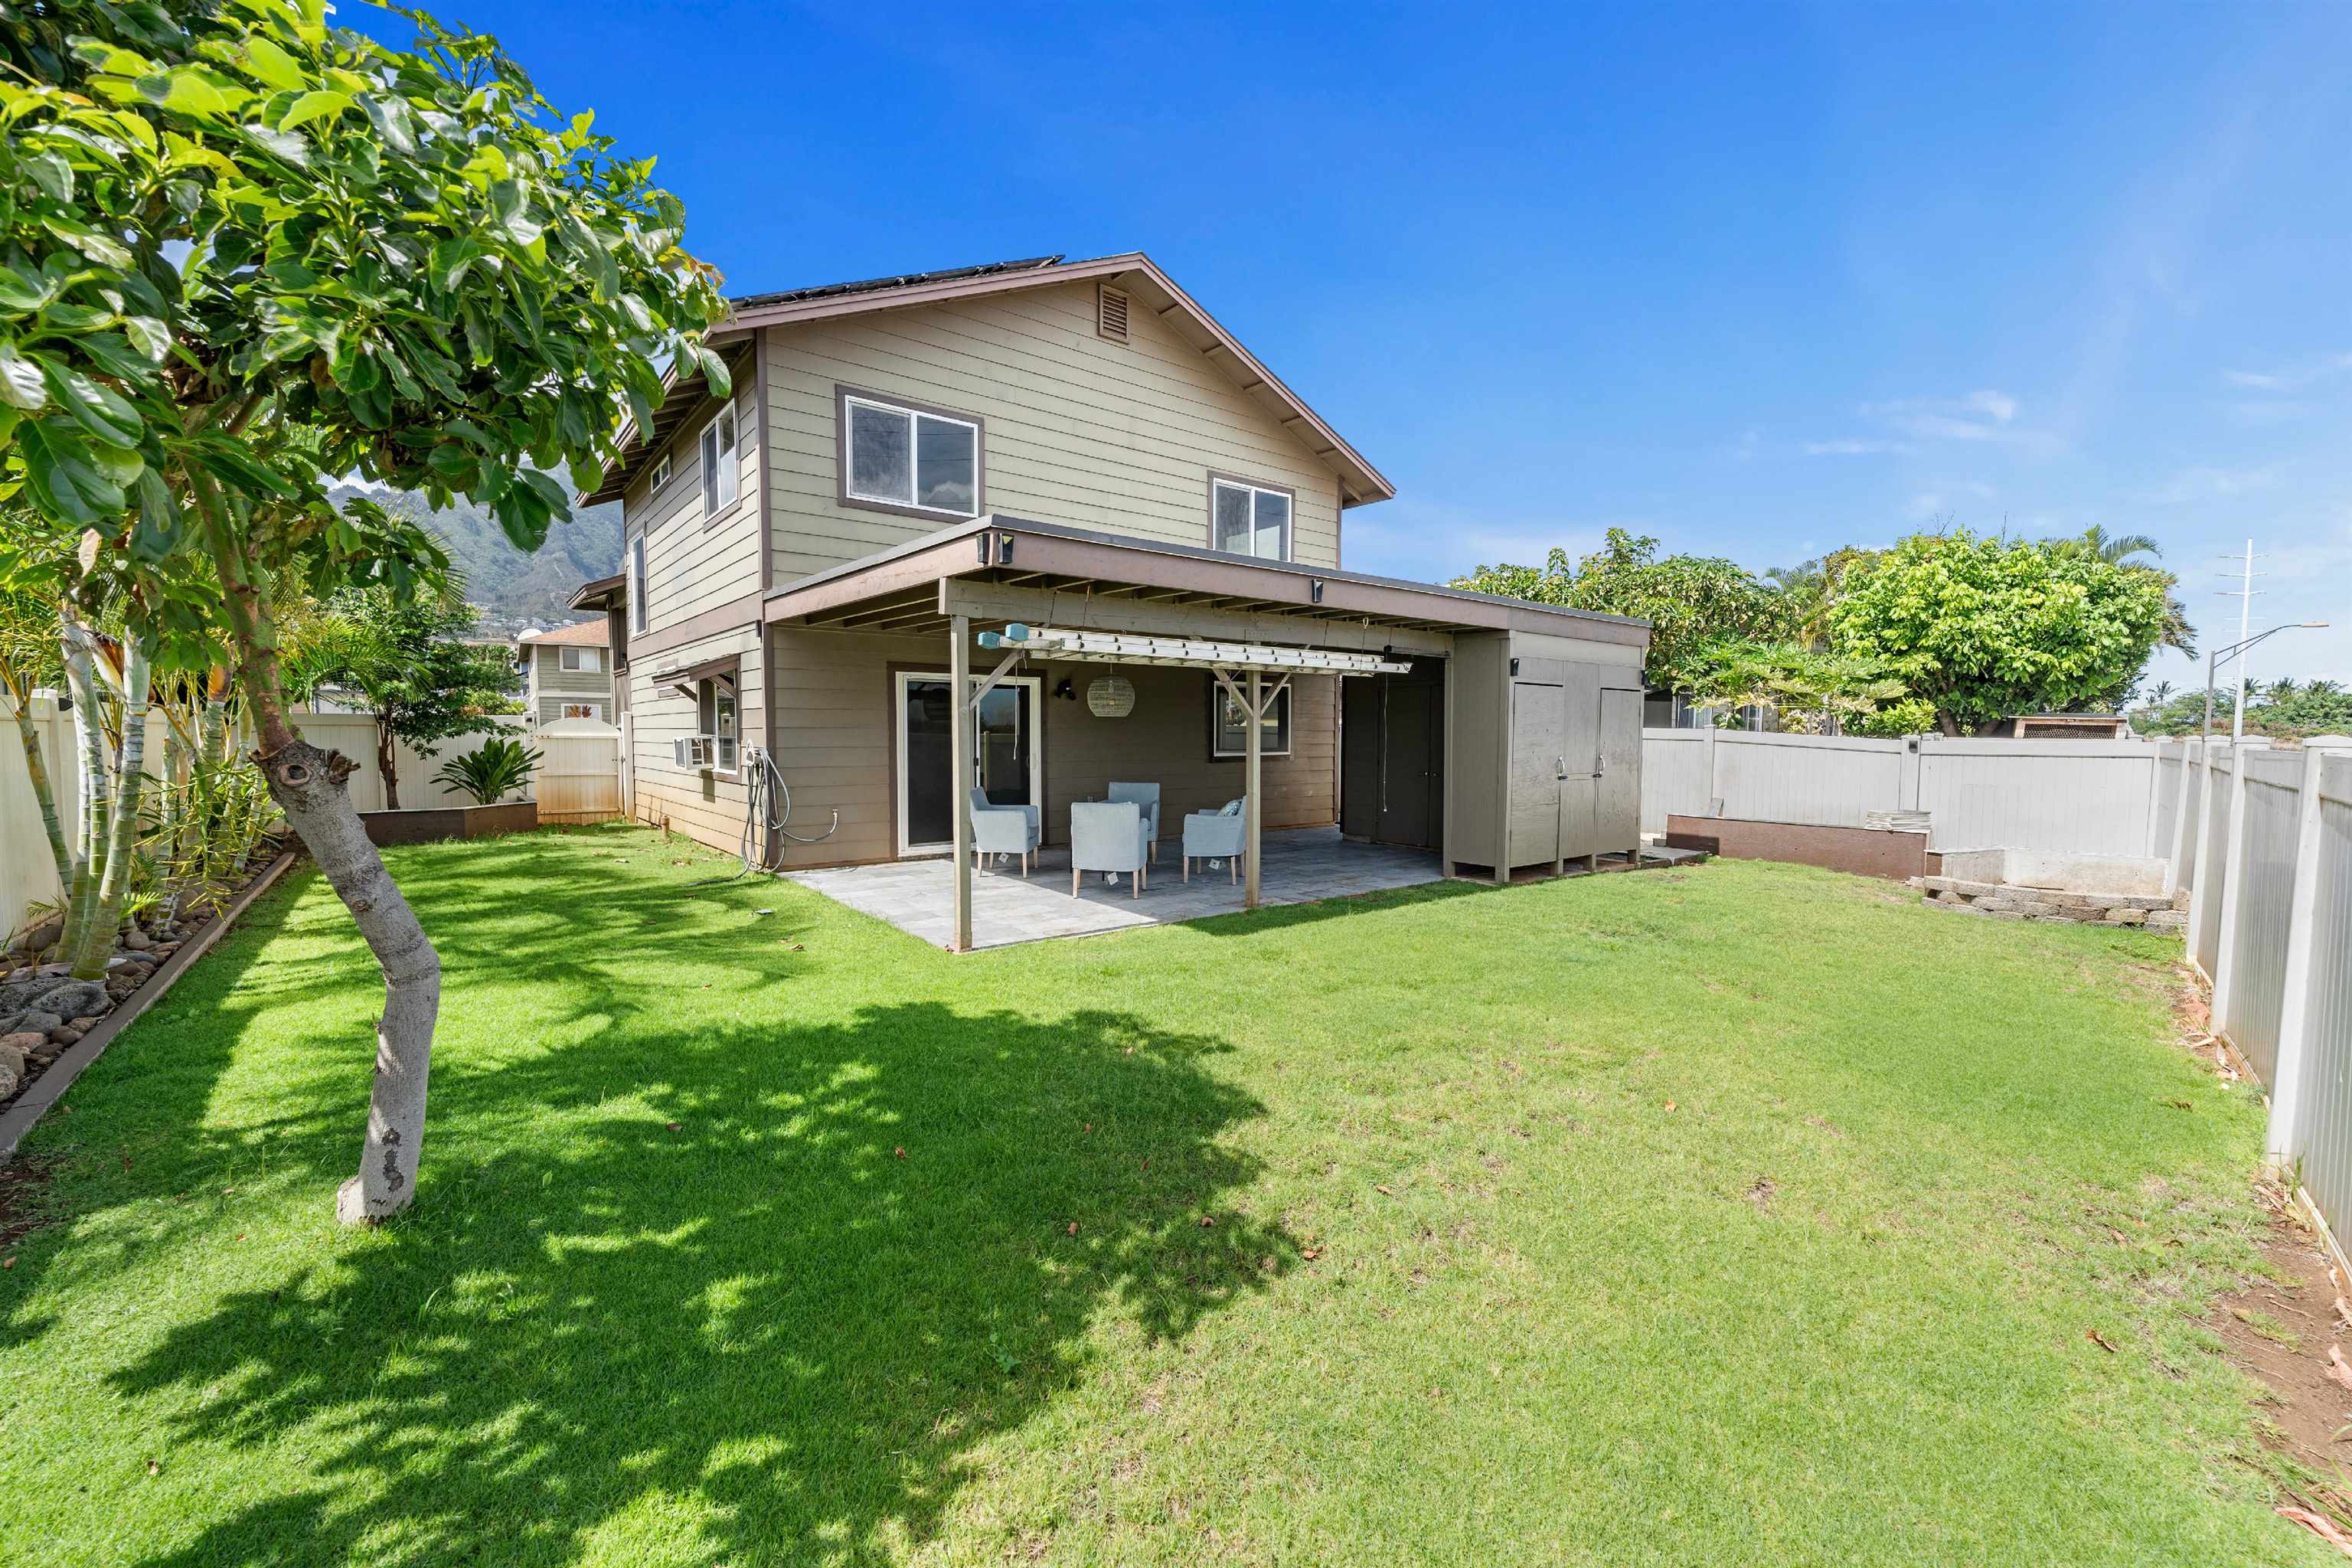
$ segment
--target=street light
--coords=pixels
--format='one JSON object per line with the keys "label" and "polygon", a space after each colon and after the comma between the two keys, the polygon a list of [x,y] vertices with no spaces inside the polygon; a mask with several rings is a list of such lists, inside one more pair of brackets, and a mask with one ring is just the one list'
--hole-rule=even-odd
{"label": "street light", "polygon": [[[2254,646],[2284,630],[2326,628],[2329,624],[2321,620],[2284,624],[2228,646],[2209,651],[2205,707],[2201,738],[2210,741],[2212,723],[2216,671],[2220,665],[2238,657]],[[2242,697],[2233,713],[2233,740],[2242,737],[2243,701]]]}

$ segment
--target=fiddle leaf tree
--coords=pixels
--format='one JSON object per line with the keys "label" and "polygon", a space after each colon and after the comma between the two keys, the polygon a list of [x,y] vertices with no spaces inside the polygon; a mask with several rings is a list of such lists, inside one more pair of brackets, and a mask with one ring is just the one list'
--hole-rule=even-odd
{"label": "fiddle leaf tree", "polygon": [[1648,620],[1652,625],[1644,673],[1648,685],[1661,689],[1685,689],[1713,674],[1713,651],[1726,642],[1777,642],[1790,636],[1794,623],[1788,600],[1776,587],[1730,560],[1679,554],[1658,558],[1656,539],[1609,528],[1602,549],[1585,556],[1571,569],[1566,551],[1551,549],[1545,568],[1483,565],[1453,585],[1568,607]]}
{"label": "fiddle leaf tree", "polygon": [[52,0],[33,22],[1,26],[0,243],[0,447],[32,530],[73,545],[78,579],[58,584],[70,597],[105,581],[162,668],[199,668],[224,643],[259,735],[257,758],[272,794],[365,935],[387,982],[362,1167],[338,1198],[344,1220],[373,1221],[413,1199],[440,972],[431,943],[368,842],[344,787],[352,762],[302,742],[289,721],[279,660],[277,595],[379,585],[397,598],[435,590],[447,563],[431,539],[376,508],[330,506],[325,484],[347,475],[486,506],[516,545],[532,550],[569,511],[555,469],[585,482],[615,459],[621,411],[648,423],[667,363],[726,392],[726,370],[701,336],[726,310],[714,272],[683,250],[680,204],[653,184],[651,161],[619,158],[585,115],[562,120],[493,40],[408,11],[417,39],[404,50],[329,24],[322,0],[236,0],[171,9],[142,0]]}
{"label": "fiddle leaf tree", "polygon": [[1832,645],[1838,654],[1872,660],[1900,679],[1912,697],[1931,705],[1935,721],[1946,733],[1957,734],[2015,714],[2118,702],[2163,636],[2168,622],[2168,584],[2160,574],[2060,544],[1982,538],[1959,532],[1908,537],[1851,570],[1832,615]]}

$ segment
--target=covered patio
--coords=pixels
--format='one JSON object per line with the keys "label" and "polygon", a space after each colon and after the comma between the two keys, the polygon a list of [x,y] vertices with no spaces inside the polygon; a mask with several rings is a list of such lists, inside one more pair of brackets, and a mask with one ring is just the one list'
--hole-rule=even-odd
{"label": "covered patio", "polygon": [[[1639,682],[1645,624],[1454,589],[993,515],[776,587],[766,598],[761,700],[750,717],[792,811],[761,863],[956,951],[1409,886],[1471,871],[1493,882],[1638,857]],[[1185,841],[1223,863],[1205,880],[1181,878]],[[1137,834],[1158,850],[1134,897]]]}
{"label": "covered patio", "polygon": [[[1137,897],[1125,878],[1108,886],[1097,876],[1082,879],[1077,897],[1071,897],[1067,848],[1047,848],[1038,855],[1026,879],[1016,865],[996,865],[971,878],[970,947],[982,949],[1241,912],[1248,895],[1230,866],[1209,868],[1195,862],[1189,882],[1168,853],[1148,877],[1146,890]],[[1433,851],[1346,842],[1336,826],[1270,831],[1263,836],[1258,903],[1262,906],[1307,903],[1412,887],[1444,879],[1439,858]],[[945,949],[957,947],[954,864],[944,858],[789,873],[791,879]]]}

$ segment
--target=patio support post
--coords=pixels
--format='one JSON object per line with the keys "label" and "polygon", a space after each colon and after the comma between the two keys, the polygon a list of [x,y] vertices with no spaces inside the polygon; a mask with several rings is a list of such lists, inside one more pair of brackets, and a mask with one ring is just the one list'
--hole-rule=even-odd
{"label": "patio support post", "polygon": [[953,952],[970,952],[972,946],[972,864],[970,793],[973,785],[973,709],[970,700],[971,670],[971,620],[960,614],[950,618],[950,684],[953,698],[950,706],[952,782],[950,800],[952,823],[952,857],[955,868]]}
{"label": "patio support post", "polygon": [[1244,910],[1257,910],[1260,900],[1260,858],[1262,826],[1261,768],[1263,717],[1262,674],[1254,668],[1248,672],[1245,768],[1246,855]]}

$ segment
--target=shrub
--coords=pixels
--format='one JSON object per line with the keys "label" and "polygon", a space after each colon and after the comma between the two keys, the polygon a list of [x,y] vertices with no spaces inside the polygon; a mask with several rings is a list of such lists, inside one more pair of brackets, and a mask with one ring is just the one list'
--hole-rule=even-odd
{"label": "shrub", "polygon": [[480,805],[492,805],[528,783],[542,756],[539,751],[515,740],[499,736],[484,742],[478,750],[448,760],[436,775],[437,782],[469,795]]}

